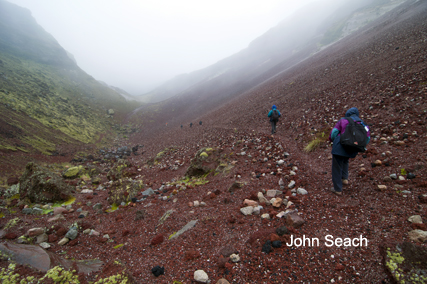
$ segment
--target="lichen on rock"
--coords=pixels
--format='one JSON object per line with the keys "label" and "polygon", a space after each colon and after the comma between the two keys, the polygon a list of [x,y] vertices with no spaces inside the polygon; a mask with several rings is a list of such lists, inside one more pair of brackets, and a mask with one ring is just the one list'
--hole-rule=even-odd
{"label": "lichen on rock", "polygon": [[395,245],[390,245],[382,247],[382,252],[386,270],[393,280],[397,283],[427,283],[427,248],[407,242]]}
{"label": "lichen on rock", "polygon": [[108,200],[110,204],[115,204],[119,205],[123,202],[125,203],[130,202],[133,198],[137,196],[137,195],[144,186],[142,180],[120,179],[114,182],[113,182],[111,187],[108,193],[109,195]]}
{"label": "lichen on rock", "polygon": [[211,172],[215,170],[221,162],[219,155],[219,151],[212,148],[201,148],[195,155],[195,156],[191,161],[191,163],[186,172],[184,176],[191,177],[197,177],[204,176]]}
{"label": "lichen on rock", "polygon": [[73,188],[69,185],[65,183],[63,179],[56,174],[34,163],[31,162],[27,164],[24,174],[19,178],[20,184],[20,200],[27,198],[34,203],[44,203],[67,200],[71,194]]}

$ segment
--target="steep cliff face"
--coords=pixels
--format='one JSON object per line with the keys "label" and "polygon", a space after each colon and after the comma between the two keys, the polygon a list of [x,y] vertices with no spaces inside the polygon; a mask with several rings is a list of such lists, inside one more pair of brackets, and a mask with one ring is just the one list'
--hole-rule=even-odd
{"label": "steep cliff face", "polygon": [[[132,110],[132,106],[117,92],[101,84],[80,69],[70,54],[60,46],[58,42],[40,26],[36,22],[29,11],[6,1],[0,0],[0,147],[0,151],[22,151],[27,153],[38,152],[49,154],[56,152],[57,145],[63,143],[92,143],[98,140],[103,133],[110,132],[115,133],[114,126],[119,123],[124,113]],[[115,116],[108,115],[107,111],[113,107]]]}

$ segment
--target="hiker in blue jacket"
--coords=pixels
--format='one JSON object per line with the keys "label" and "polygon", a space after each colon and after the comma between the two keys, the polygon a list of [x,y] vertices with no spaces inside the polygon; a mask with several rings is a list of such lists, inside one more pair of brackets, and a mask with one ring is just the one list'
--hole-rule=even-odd
{"label": "hiker in blue jacket", "polygon": [[340,140],[340,135],[344,133],[347,126],[350,122],[345,118],[352,118],[355,123],[361,124],[365,126],[367,136],[366,138],[367,144],[370,139],[370,131],[368,126],[364,124],[362,120],[359,117],[359,111],[355,106],[346,111],[345,117],[340,119],[332,130],[329,137],[329,141],[333,142],[332,153],[333,157],[332,162],[332,176],[333,186],[330,190],[334,193],[338,195],[342,195],[342,190],[343,184],[346,185],[348,184],[348,180],[349,158],[355,158],[359,152],[353,151],[346,149],[341,145]]}
{"label": "hiker in blue jacket", "polygon": [[276,105],[273,105],[271,110],[269,111],[268,116],[270,119],[270,120],[272,127],[272,134],[276,133],[276,123],[277,123],[279,118],[281,115],[280,111],[277,109]]}

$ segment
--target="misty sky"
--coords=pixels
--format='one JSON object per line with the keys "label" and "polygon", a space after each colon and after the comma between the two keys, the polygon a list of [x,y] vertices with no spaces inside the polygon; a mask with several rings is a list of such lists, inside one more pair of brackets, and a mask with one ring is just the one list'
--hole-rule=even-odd
{"label": "misty sky", "polygon": [[78,65],[86,72],[96,79],[121,88],[134,95],[139,95],[150,90],[157,85],[183,73],[188,73],[211,65],[247,47],[250,42],[277,24],[296,9],[306,4],[317,0],[197,0],[44,0],[8,0],[8,1],[29,9],[36,20],[44,29],[55,37],[61,46],[74,55]]}

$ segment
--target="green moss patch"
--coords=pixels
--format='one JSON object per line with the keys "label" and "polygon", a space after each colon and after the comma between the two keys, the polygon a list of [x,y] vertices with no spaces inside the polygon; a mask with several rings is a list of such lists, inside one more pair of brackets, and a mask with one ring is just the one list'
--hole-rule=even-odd
{"label": "green moss patch", "polygon": [[411,283],[427,283],[427,248],[413,244],[405,241],[404,243],[391,246],[383,249],[383,256],[386,269],[391,277],[395,282],[400,284]]}

